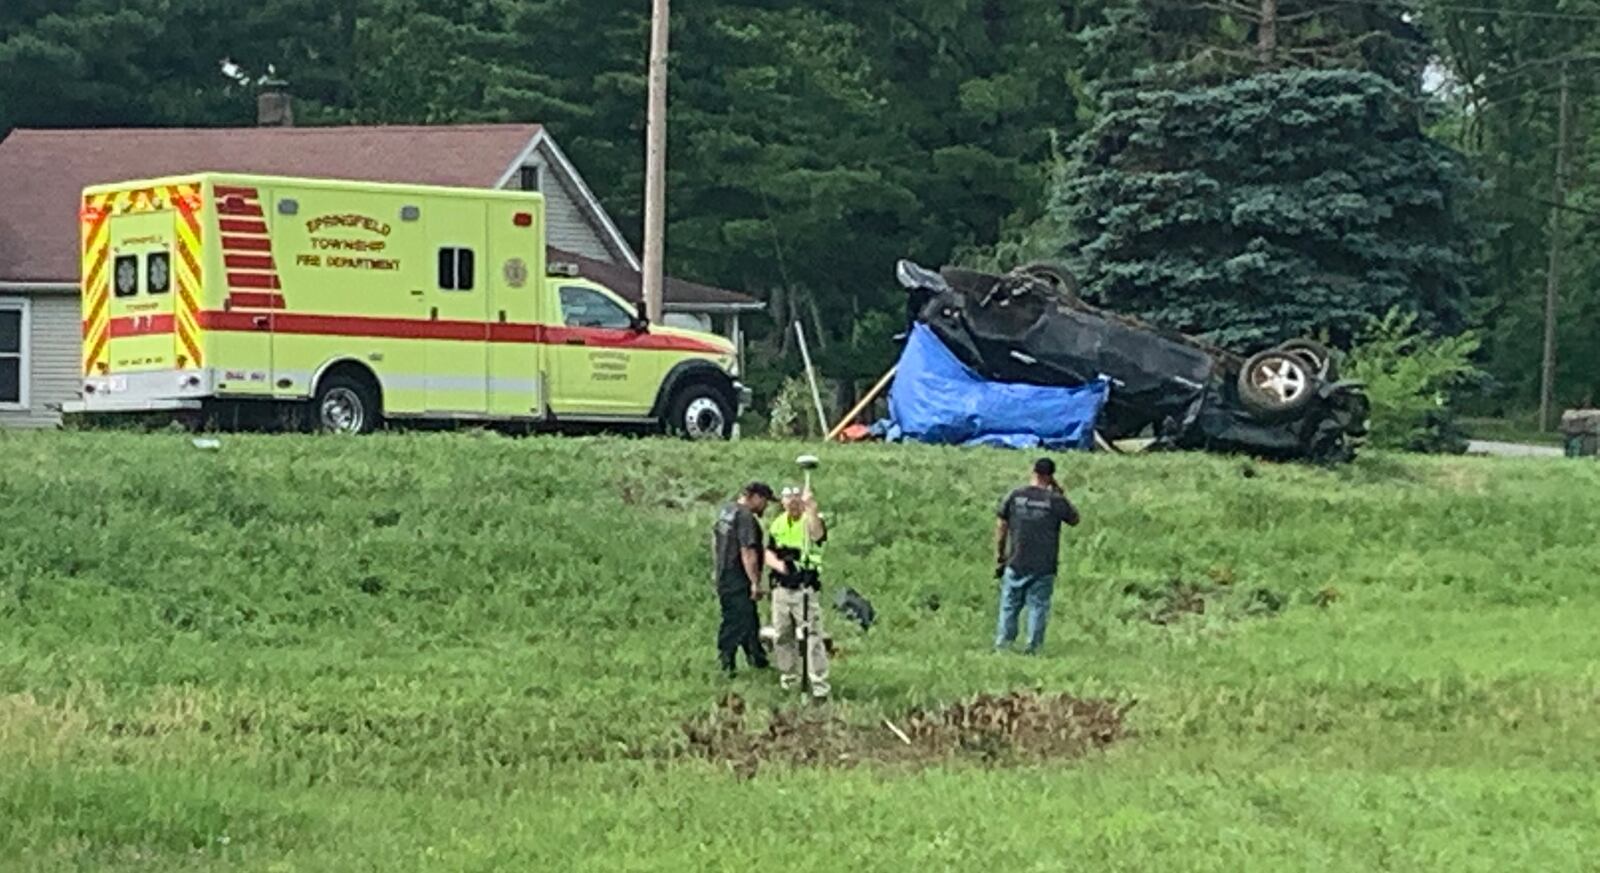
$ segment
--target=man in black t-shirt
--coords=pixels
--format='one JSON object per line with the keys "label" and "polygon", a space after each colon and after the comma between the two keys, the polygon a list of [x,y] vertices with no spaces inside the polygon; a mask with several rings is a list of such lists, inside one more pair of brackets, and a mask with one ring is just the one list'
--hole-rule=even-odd
{"label": "man in black t-shirt", "polygon": [[1009,649],[1018,634],[1018,617],[1024,602],[1029,607],[1028,653],[1037,653],[1043,645],[1059,561],[1059,541],[1061,525],[1076,526],[1080,520],[1079,513],[1055,481],[1055,462],[1045,457],[1035,462],[1031,483],[1008,494],[999,504],[996,537],[997,564],[996,575],[1000,580],[999,617],[995,646],[997,650]]}
{"label": "man in black t-shirt", "polygon": [[721,668],[731,676],[734,671],[736,654],[742,647],[751,666],[757,669],[767,669],[768,659],[760,644],[756,601],[762,597],[761,576],[765,560],[764,538],[758,520],[775,496],[770,486],[760,482],[752,482],[744,487],[738,499],[723,506],[718,515],[713,532],[714,587],[721,603],[721,622],[717,642]]}

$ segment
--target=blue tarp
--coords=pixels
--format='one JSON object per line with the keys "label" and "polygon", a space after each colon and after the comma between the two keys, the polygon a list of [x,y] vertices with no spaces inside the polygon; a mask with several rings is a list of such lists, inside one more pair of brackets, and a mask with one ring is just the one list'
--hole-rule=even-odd
{"label": "blue tarp", "polygon": [[891,421],[887,429],[891,439],[902,438],[926,443],[999,446],[1014,448],[1092,449],[1094,426],[1107,397],[1108,383],[1103,379],[1078,387],[1051,387],[988,381],[962,363],[925,324],[916,324],[902,354],[890,394]]}

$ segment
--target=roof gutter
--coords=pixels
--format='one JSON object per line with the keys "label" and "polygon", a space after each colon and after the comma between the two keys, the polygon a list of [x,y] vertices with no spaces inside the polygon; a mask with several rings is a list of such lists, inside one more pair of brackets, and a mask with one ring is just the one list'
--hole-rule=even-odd
{"label": "roof gutter", "polygon": [[756,312],[765,310],[767,304],[757,301],[746,303],[674,303],[669,301],[665,303],[664,308],[666,312],[693,313],[706,313],[710,314]]}
{"label": "roof gutter", "polygon": [[0,280],[0,292],[21,293],[76,293],[80,290],[76,283],[60,282],[14,281]]}

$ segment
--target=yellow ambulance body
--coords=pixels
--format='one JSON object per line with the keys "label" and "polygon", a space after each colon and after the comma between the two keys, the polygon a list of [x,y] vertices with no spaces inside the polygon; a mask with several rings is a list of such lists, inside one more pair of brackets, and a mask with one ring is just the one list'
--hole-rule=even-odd
{"label": "yellow ambulance body", "polygon": [[70,411],[199,414],[296,406],[322,431],[366,432],[387,419],[433,419],[557,425],[566,423],[647,424],[695,438],[727,438],[749,392],[738,382],[735,346],[715,335],[647,324],[615,291],[577,276],[575,268],[546,262],[545,209],[542,194],[216,174],[197,175],[87,188],[81,202],[84,394]]}

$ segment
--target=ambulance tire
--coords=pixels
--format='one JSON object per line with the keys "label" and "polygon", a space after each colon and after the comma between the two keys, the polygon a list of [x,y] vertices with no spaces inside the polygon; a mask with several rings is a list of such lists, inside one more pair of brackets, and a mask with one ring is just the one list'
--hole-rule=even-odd
{"label": "ambulance tire", "polygon": [[733,405],[722,390],[705,382],[695,382],[681,387],[674,394],[664,425],[668,434],[691,440],[731,440],[735,421]]}
{"label": "ambulance tire", "polygon": [[331,372],[320,381],[309,411],[313,430],[320,433],[363,434],[372,432],[380,422],[380,400],[376,385],[369,379],[348,370]]}

